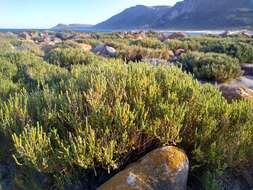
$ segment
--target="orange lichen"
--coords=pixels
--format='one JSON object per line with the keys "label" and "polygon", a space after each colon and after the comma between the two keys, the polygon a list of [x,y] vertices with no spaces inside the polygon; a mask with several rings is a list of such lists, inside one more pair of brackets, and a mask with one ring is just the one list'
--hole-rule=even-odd
{"label": "orange lichen", "polygon": [[175,147],[168,146],[160,149],[155,150],[148,154],[137,162],[131,165],[126,169],[119,173],[99,188],[97,190],[131,190],[152,189],[150,183],[151,182],[155,181],[159,183],[159,181],[168,180],[171,175],[173,176],[184,167],[184,164],[188,161],[187,157],[183,151]]}

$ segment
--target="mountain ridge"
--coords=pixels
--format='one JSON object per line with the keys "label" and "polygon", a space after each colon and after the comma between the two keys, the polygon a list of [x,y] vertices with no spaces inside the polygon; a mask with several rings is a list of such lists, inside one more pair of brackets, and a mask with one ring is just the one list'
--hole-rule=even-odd
{"label": "mountain ridge", "polygon": [[137,5],[133,7],[131,7],[126,9],[120,13],[113,16],[107,20],[96,25],[95,24],[95,28],[110,29],[124,29],[141,28],[145,29],[146,28],[150,28],[160,15],[164,14],[167,10],[171,8],[171,6],[153,6]]}
{"label": "mountain ridge", "polygon": [[79,30],[92,28],[94,25],[88,24],[59,24],[55,26],[50,29],[57,30]]}
{"label": "mountain ridge", "polygon": [[214,3],[213,0],[186,0],[176,3],[173,7],[167,6],[160,6],[163,8],[157,8],[140,5],[128,8],[118,14],[113,16],[107,20],[94,26],[94,28],[101,29],[167,29],[171,28],[176,29],[213,29],[236,28],[253,28],[253,0],[219,0]]}

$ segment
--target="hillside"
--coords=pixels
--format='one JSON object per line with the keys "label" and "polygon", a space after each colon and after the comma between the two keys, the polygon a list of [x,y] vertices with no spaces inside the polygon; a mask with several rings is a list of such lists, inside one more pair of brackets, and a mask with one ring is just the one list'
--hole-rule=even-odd
{"label": "hillside", "polygon": [[53,27],[52,29],[55,30],[77,30],[88,29],[93,27],[93,25],[87,24],[68,24],[70,25],[62,24],[58,24],[58,25]]}
{"label": "hillside", "polygon": [[140,5],[138,5],[134,7],[131,7],[116,15],[103,22],[96,25],[95,28],[102,29],[124,29],[145,28],[149,28],[153,26],[157,20],[158,19],[164,14],[166,14],[171,7],[169,6],[157,6],[151,7]]}
{"label": "hillside", "polygon": [[95,28],[104,29],[144,29],[148,28],[159,29],[208,29],[241,28],[253,28],[253,0],[221,0],[214,3],[213,0],[185,0],[181,2],[178,2],[175,6],[171,7],[165,6],[153,7],[141,6],[141,5],[129,8],[105,21],[96,25]]}

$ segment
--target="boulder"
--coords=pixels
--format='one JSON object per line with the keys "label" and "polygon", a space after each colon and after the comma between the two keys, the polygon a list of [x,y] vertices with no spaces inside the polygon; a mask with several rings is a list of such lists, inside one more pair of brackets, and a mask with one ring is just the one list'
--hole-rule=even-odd
{"label": "boulder", "polygon": [[149,153],[141,159],[135,163],[131,165],[124,170],[120,172],[104,184],[97,189],[99,190],[161,190],[186,190],[188,174],[189,166],[189,162],[187,157],[185,153],[181,150],[175,147],[167,146],[153,151]]}
{"label": "boulder", "polygon": [[173,58],[175,55],[173,51],[172,50],[168,50],[168,55],[169,53],[170,58]]}
{"label": "boulder", "polygon": [[86,52],[89,51],[91,51],[92,47],[91,45],[87,44],[80,44],[80,48]]}
{"label": "boulder", "polygon": [[31,36],[26,32],[23,32],[18,34],[18,38],[25,40],[31,40]]}
{"label": "boulder", "polygon": [[42,43],[40,43],[39,46],[40,49],[45,52],[48,52],[54,48],[55,48],[55,43],[53,42],[47,42],[49,43],[44,42]]}
{"label": "boulder", "polygon": [[185,49],[178,49],[176,50],[175,50],[174,54],[176,55],[174,56],[179,56],[183,53],[186,53],[188,51]]}
{"label": "boulder", "polygon": [[64,42],[59,38],[57,37],[52,37],[51,41],[55,43],[55,44]]}
{"label": "boulder", "polygon": [[232,32],[228,31],[224,31],[224,32],[220,34],[220,38],[221,37],[225,38],[232,35]]}
{"label": "boulder", "polygon": [[222,84],[219,88],[222,93],[222,94],[228,101],[244,99],[252,99],[253,97],[253,90],[244,86],[233,85],[229,85],[225,84],[223,86]]}
{"label": "boulder", "polygon": [[117,53],[117,51],[112,47],[108,46],[104,44],[100,45],[97,45],[92,51],[97,54],[100,55],[108,57],[115,57]]}
{"label": "boulder", "polygon": [[142,40],[146,38],[146,36],[145,32],[142,31],[134,33],[134,37],[135,39]]}
{"label": "boulder", "polygon": [[251,34],[245,31],[243,31],[243,33],[242,31],[240,35],[246,38],[251,38]]}
{"label": "boulder", "polygon": [[187,37],[187,34],[186,34],[182,32],[176,32],[168,36],[168,39],[181,39]]}
{"label": "boulder", "polygon": [[253,75],[253,64],[242,64],[241,67],[244,72],[245,75]]}
{"label": "boulder", "polygon": [[21,43],[23,44],[18,44],[13,46],[15,50],[20,51],[32,51],[37,48],[36,44],[30,43]]}
{"label": "boulder", "polygon": [[163,42],[170,39],[168,39],[169,37],[169,35],[165,33],[161,33],[159,36],[159,40]]}
{"label": "boulder", "polygon": [[60,32],[55,34],[56,37],[61,39],[63,41],[71,39],[75,36],[74,34],[66,32]]}

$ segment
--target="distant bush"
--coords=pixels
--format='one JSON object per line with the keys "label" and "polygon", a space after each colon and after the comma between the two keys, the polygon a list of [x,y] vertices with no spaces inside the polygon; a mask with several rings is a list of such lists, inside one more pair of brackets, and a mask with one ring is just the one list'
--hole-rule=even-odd
{"label": "distant bush", "polygon": [[19,89],[18,85],[13,83],[13,81],[9,79],[5,79],[5,78],[1,76],[1,73],[0,76],[0,101],[7,98],[10,94],[12,94],[18,91]]}
{"label": "distant bush", "polygon": [[70,48],[57,48],[52,50],[51,50],[46,57],[47,61],[52,64],[57,65],[61,67],[69,68],[73,65],[80,64],[89,64],[95,62],[97,58],[96,56],[88,52],[84,52],[84,51],[80,49]]}
{"label": "distant bush", "polygon": [[2,58],[2,60],[0,57],[0,74],[1,78],[9,79],[12,80],[16,75],[18,70],[16,65],[9,62],[9,61]]}
{"label": "distant bush", "polygon": [[159,40],[154,38],[155,39],[150,38],[146,38],[142,40],[136,40],[131,42],[130,45],[134,45],[143,47],[148,48],[158,49],[165,48],[164,44],[160,41]]}
{"label": "distant bush", "polygon": [[15,65],[19,68],[25,65],[37,64],[38,62],[42,61],[42,58],[29,51],[10,51],[8,52],[0,53],[0,59],[6,60],[7,61]]}
{"label": "distant bush", "polygon": [[192,50],[192,51],[200,49],[201,47],[200,43],[196,40],[197,41],[190,39],[192,38],[185,38],[187,39],[177,40],[176,39],[165,41],[164,44],[166,48],[167,46],[167,48],[172,50],[183,49]]}
{"label": "distant bush", "polygon": [[[37,56],[29,51],[13,51],[4,53],[1,54],[0,52],[0,59],[7,63],[12,69],[16,70],[15,68],[17,68],[17,73],[16,72],[15,76],[13,74],[13,81],[16,82],[21,82],[25,80],[24,74],[24,70],[26,66],[34,65],[38,65],[42,62],[43,62],[42,58]],[[9,63],[11,64],[8,64]]]}
{"label": "distant bush", "polygon": [[224,54],[210,53],[189,52],[189,53],[184,54],[180,57],[179,61],[182,65],[183,69],[194,74],[197,78],[202,79],[213,80],[221,82],[227,81],[239,77],[242,73],[238,60],[234,58],[232,58]]}
{"label": "distant bush", "polygon": [[122,46],[118,51],[118,57],[124,59],[122,60],[131,61],[141,61],[145,58],[154,58],[168,60],[172,57],[171,56],[170,52],[166,49],[157,49],[145,48],[137,46]]}
{"label": "distant bush", "polygon": [[38,56],[44,56],[44,52],[39,48],[39,46],[34,43],[29,41],[13,40],[11,42],[12,47],[17,51],[28,51]]}
{"label": "distant bush", "polygon": [[16,41],[18,39],[15,39],[15,38],[8,35],[4,33],[0,33],[0,52],[7,51],[11,51],[13,50],[13,46],[11,44],[12,41]]}
{"label": "distant bush", "polygon": [[241,42],[221,41],[216,41],[218,42],[206,44],[202,49],[205,52],[209,52],[224,53],[231,56],[239,59],[240,63],[253,63],[253,45],[246,43]]}

